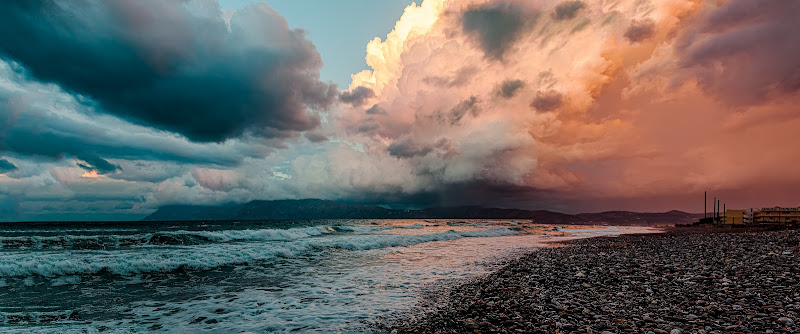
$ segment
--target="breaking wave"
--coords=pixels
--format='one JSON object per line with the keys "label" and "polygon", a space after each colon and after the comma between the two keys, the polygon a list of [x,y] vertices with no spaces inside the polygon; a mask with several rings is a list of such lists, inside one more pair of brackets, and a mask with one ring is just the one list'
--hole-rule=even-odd
{"label": "breaking wave", "polygon": [[242,240],[280,240],[284,242],[248,243],[217,243],[198,246],[153,246],[145,250],[141,248],[126,248],[115,250],[76,250],[66,254],[56,251],[16,252],[0,256],[0,278],[20,278],[38,276],[51,278],[70,275],[86,275],[104,273],[126,276],[157,272],[170,272],[181,269],[198,270],[206,270],[227,266],[266,261],[273,259],[306,256],[331,249],[356,250],[365,250],[414,245],[428,242],[480,237],[494,237],[514,235],[518,233],[508,228],[501,228],[478,231],[452,231],[438,233],[415,235],[377,234],[353,234],[320,238],[310,238],[306,236],[326,234],[341,228],[318,227],[312,228],[263,231],[222,231],[218,234],[207,234],[210,232],[192,232],[192,234],[219,241]]}
{"label": "breaking wave", "polygon": [[[315,226],[314,227],[279,229],[256,229],[205,231],[191,231],[187,230],[132,234],[67,235],[28,235],[0,237],[0,249],[88,249],[93,250],[114,249],[134,246],[149,245],[196,245],[206,243],[221,243],[239,241],[288,241],[348,230],[339,227]],[[352,232],[369,232],[370,230],[359,230],[353,229]]]}

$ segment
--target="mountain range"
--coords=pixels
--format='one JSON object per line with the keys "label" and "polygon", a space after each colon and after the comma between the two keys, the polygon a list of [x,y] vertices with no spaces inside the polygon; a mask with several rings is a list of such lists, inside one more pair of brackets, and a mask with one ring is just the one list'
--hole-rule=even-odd
{"label": "mountain range", "polygon": [[212,220],[216,221],[235,220],[303,220],[326,219],[506,219],[529,220],[535,223],[550,224],[599,224],[622,225],[666,225],[690,223],[702,218],[702,214],[694,214],[675,210],[661,213],[644,213],[625,211],[612,211],[596,213],[567,214],[543,210],[535,210],[486,208],[478,206],[437,207],[415,210],[387,209],[380,206],[357,204],[315,199],[296,200],[252,201],[247,203],[216,206],[174,205],[162,207],[142,220],[149,221],[181,221]]}

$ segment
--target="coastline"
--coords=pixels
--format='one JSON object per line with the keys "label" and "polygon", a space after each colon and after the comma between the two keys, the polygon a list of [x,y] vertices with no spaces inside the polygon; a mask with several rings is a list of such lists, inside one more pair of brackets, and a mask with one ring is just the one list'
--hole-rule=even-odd
{"label": "coastline", "polygon": [[564,241],[564,247],[543,248],[509,261],[493,272],[442,287],[420,302],[419,311],[375,325],[375,330],[396,333],[551,333],[555,332],[600,333],[727,333],[731,332],[786,333],[800,332],[800,290],[793,288],[800,283],[800,255],[797,248],[800,237],[799,230],[774,231],[745,229],[674,228],[658,234],[635,234]]}

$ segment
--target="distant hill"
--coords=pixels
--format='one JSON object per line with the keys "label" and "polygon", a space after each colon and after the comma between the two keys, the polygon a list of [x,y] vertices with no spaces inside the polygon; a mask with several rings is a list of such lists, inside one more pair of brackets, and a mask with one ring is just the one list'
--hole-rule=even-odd
{"label": "distant hill", "polygon": [[702,214],[693,214],[680,211],[671,211],[663,213],[641,213],[625,211],[613,211],[598,213],[584,213],[573,215],[543,210],[531,210],[488,208],[474,206],[452,207],[436,207],[418,210],[406,210],[388,209],[376,206],[356,204],[314,199],[294,200],[254,201],[243,204],[216,206],[175,205],[162,207],[143,220],[148,221],[236,220],[302,220],[325,219],[509,219],[530,220],[536,223],[549,224],[600,224],[623,225],[658,225],[690,223],[700,218]]}

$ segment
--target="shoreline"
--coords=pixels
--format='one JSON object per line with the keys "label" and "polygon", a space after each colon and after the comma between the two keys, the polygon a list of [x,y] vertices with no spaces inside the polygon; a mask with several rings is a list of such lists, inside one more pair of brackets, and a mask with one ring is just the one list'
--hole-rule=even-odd
{"label": "shoreline", "polygon": [[490,273],[429,289],[414,311],[376,324],[374,330],[395,333],[569,333],[737,333],[800,333],[800,289],[793,288],[800,283],[800,231],[793,229],[728,229],[694,228],[667,228],[664,233],[622,235],[615,237],[597,237],[560,242],[564,247],[542,248],[508,261]]}

